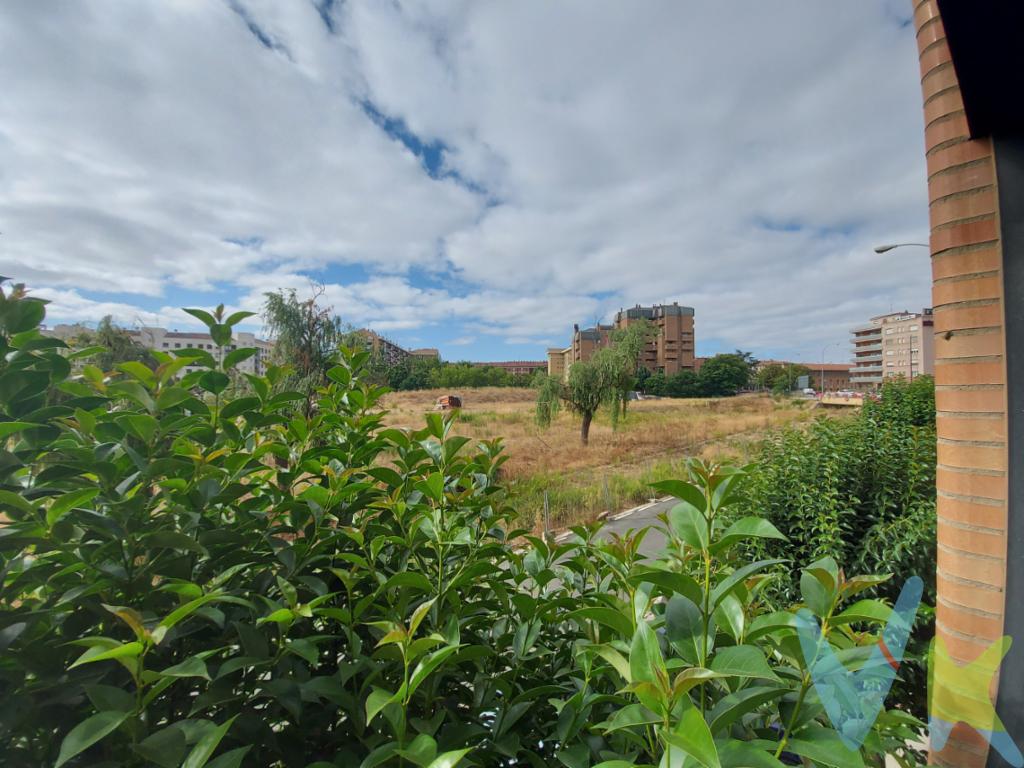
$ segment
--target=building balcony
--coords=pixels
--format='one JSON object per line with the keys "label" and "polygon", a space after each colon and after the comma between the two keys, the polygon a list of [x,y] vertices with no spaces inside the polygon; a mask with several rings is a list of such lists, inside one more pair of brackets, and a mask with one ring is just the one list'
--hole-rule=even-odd
{"label": "building balcony", "polygon": [[863,373],[874,372],[882,372],[883,366],[879,363],[870,363],[872,364],[860,365],[851,368],[851,375],[855,375]]}
{"label": "building balcony", "polygon": [[881,362],[883,358],[881,351],[871,352],[863,354],[857,354],[854,358],[854,363],[858,364],[870,362]]}
{"label": "building balcony", "polygon": [[853,348],[853,351],[857,353],[871,351],[882,351],[882,344],[880,340],[875,339],[870,341],[869,343],[856,343]]}

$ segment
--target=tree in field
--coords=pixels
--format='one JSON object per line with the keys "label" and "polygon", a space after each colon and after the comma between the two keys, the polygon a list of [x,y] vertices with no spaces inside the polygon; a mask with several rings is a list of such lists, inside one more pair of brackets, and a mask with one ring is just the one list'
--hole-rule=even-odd
{"label": "tree in field", "polygon": [[105,350],[91,358],[91,362],[104,371],[112,371],[117,363],[137,361],[151,368],[156,368],[156,361],[147,348],[140,344],[124,329],[114,324],[111,316],[107,315],[99,322],[95,330],[85,329],[67,342],[71,349],[83,349],[89,347],[101,347]]}
{"label": "tree in field", "polygon": [[592,360],[584,362],[577,362],[570,367],[568,377],[564,382],[557,377],[549,376],[540,381],[536,406],[536,420],[541,427],[548,427],[560,408],[563,401],[572,412],[581,416],[581,441],[584,446],[588,444],[590,427],[593,419],[600,407],[609,401],[613,395],[613,384],[608,375],[608,367]]}
{"label": "tree in field", "polygon": [[275,343],[272,359],[276,364],[289,366],[293,371],[284,386],[307,394],[306,412],[311,408],[315,391],[327,381],[326,373],[333,365],[333,357],[346,339],[348,330],[340,318],[333,314],[333,308],[320,306],[318,302],[324,292],[323,286],[315,286],[309,299],[300,300],[294,290],[266,293],[262,319]]}
{"label": "tree in field", "polygon": [[683,369],[667,377],[665,385],[665,394],[671,397],[680,398],[691,398],[703,396],[703,385],[699,375],[690,369]]}
{"label": "tree in field", "polygon": [[730,353],[716,355],[707,360],[703,365],[699,374],[702,389],[705,396],[729,396],[734,395],[749,383],[751,372],[751,366],[746,357],[746,353]]}
{"label": "tree in field", "polygon": [[812,372],[805,365],[785,364],[773,364],[765,366],[756,374],[755,382],[759,388],[770,390],[776,394],[783,394],[796,388],[797,382],[800,376],[808,375]]}
{"label": "tree in field", "polygon": [[611,402],[613,425],[617,423],[620,408],[622,418],[626,416],[629,393],[638,387],[639,371],[644,370],[640,364],[640,359],[644,349],[657,333],[656,327],[647,320],[641,320],[611,332],[611,345],[598,351],[593,358],[599,365],[604,367],[611,389]]}
{"label": "tree in field", "polygon": [[663,372],[658,371],[649,375],[643,383],[642,391],[647,395],[660,396],[665,396],[668,394],[667,387],[667,378]]}

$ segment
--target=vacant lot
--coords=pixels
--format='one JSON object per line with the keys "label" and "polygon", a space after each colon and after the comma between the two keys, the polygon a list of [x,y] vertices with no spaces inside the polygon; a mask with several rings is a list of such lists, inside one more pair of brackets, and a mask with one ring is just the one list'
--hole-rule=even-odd
{"label": "vacant lot", "polygon": [[[692,456],[743,461],[752,445],[770,429],[810,417],[809,403],[797,400],[776,401],[767,396],[746,396],[726,399],[650,400],[630,403],[628,417],[613,431],[606,413],[599,414],[592,427],[589,446],[584,448],[579,441],[579,420],[566,412],[561,413],[548,431],[538,428],[533,419],[534,391],[514,388],[460,389],[463,402],[455,432],[480,439],[503,438],[509,460],[503,469],[515,507],[520,511],[522,524],[543,527],[543,498],[547,491],[553,528],[591,519],[606,510],[617,510],[639,503],[652,495],[648,483],[679,475],[681,462]],[[425,391],[389,393],[384,402],[390,412],[387,421],[391,426],[418,427],[439,396],[448,391]]]}

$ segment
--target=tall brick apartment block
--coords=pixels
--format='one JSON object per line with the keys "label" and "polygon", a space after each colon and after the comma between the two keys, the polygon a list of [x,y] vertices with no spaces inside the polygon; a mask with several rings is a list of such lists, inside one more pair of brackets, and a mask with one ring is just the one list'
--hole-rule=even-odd
{"label": "tall brick apartment block", "polygon": [[646,345],[639,362],[651,372],[660,372],[670,375],[684,369],[695,370],[694,309],[674,303],[649,306],[637,306],[617,312],[613,324],[599,324],[591,328],[581,328],[575,324],[571,343],[567,348],[548,348],[548,374],[565,377],[573,363],[589,360],[598,350],[610,344],[613,331],[625,328],[634,323],[644,321],[651,323],[657,331],[656,336]]}
{"label": "tall brick apartment block", "polygon": [[[969,662],[1005,633],[1015,639],[998,678],[997,709],[1012,738],[1024,743],[1024,475],[1024,225],[1024,45],[1024,4],[1016,0],[913,0],[922,84],[930,209],[938,440],[938,597],[936,629],[957,661]],[[933,764],[962,767],[1007,765],[977,732],[958,725],[944,749],[931,756]]]}

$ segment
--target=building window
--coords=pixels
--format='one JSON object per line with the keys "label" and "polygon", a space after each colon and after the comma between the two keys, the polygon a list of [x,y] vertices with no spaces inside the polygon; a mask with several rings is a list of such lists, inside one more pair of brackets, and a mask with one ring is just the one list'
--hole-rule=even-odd
{"label": "building window", "polygon": [[169,344],[167,342],[163,342],[162,346],[164,347],[162,348],[168,348]]}
{"label": "building window", "polygon": [[175,343],[174,346],[176,348],[180,348],[180,343]]}

